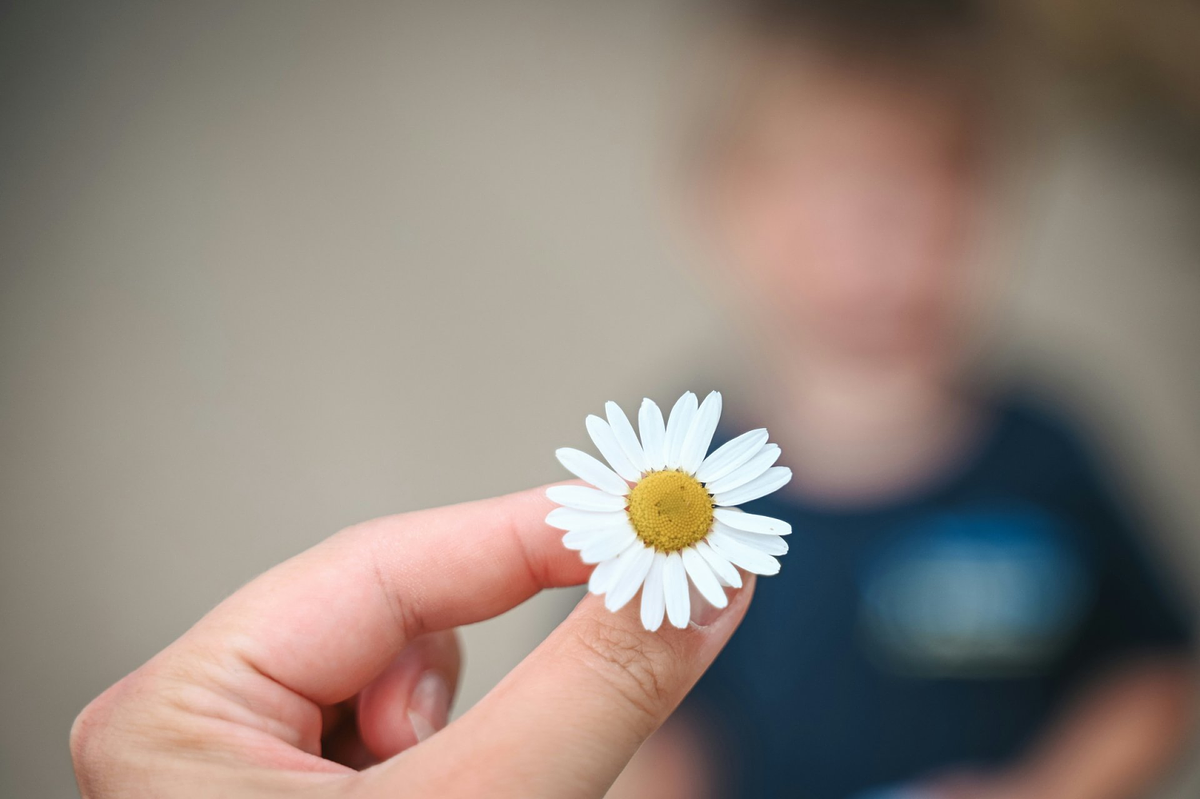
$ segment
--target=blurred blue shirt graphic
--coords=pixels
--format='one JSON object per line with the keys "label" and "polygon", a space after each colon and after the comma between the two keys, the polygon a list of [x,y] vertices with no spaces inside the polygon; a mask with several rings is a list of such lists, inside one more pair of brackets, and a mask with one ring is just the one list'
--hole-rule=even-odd
{"label": "blurred blue shirt graphic", "polygon": [[897,525],[895,544],[884,545],[870,558],[860,582],[858,622],[861,642],[883,668],[926,676],[997,676],[1039,670],[1065,647],[1082,614],[1088,575],[1062,518],[1037,506],[999,502],[951,510],[930,509],[927,514]]}
{"label": "blurred blue shirt graphic", "polygon": [[908,796],[903,785],[946,769],[997,765],[1014,756],[1089,674],[1124,656],[1190,647],[1190,622],[1088,453],[1061,418],[1038,404],[1013,398],[998,405],[990,431],[971,457],[921,494],[881,506],[831,509],[807,505],[793,496],[772,495],[747,510],[783,518],[794,525],[782,574],[759,582],[756,598],[741,628],[684,706],[714,730],[726,782],[718,796],[835,799],[858,795]]}

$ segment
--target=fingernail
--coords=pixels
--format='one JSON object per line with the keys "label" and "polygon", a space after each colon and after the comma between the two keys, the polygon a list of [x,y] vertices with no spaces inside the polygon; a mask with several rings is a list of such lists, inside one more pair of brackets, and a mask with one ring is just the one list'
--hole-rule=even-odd
{"label": "fingernail", "polygon": [[445,680],[440,673],[431,670],[424,673],[417,682],[411,695],[407,715],[418,742],[426,740],[439,730],[445,727],[448,721],[450,698],[450,690]]}
{"label": "fingernail", "polygon": [[[718,608],[712,605],[697,592],[692,594],[692,607],[691,623],[698,628],[708,627],[718,619],[728,606],[724,608]],[[727,590],[726,597],[730,596]]]}

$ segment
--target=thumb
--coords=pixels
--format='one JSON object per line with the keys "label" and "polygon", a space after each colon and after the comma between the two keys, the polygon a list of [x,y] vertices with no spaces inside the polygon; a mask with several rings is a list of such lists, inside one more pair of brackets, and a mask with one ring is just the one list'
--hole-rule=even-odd
{"label": "thumb", "polygon": [[642,628],[635,602],[616,614],[606,610],[602,598],[589,595],[550,636],[471,711],[411,754],[417,758],[385,764],[378,776],[393,785],[437,787],[446,796],[602,797],[645,739],[663,723],[719,653],[741,621],[752,597],[755,577],[751,575],[714,619],[703,627],[695,623],[682,630],[667,627],[652,633]]}

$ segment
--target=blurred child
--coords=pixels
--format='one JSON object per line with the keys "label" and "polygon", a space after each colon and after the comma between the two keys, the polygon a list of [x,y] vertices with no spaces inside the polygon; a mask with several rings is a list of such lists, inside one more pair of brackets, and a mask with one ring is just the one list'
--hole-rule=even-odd
{"label": "blurred child", "polygon": [[1161,773],[1191,721],[1190,626],[1086,448],[1060,414],[1013,395],[979,396],[964,381],[972,311],[969,265],[979,232],[993,145],[987,71],[980,63],[969,15],[942,2],[917,9],[859,2],[818,13],[754,16],[738,50],[744,57],[732,103],[704,141],[695,194],[706,240],[720,255],[735,297],[750,313],[754,348],[763,364],[757,404],[743,413],[771,429],[796,476],[789,489],[749,510],[789,520],[794,530],[781,576],[761,581],[745,623],[685,705],[614,788],[613,796],[826,797],[1125,797],[1141,792]]}

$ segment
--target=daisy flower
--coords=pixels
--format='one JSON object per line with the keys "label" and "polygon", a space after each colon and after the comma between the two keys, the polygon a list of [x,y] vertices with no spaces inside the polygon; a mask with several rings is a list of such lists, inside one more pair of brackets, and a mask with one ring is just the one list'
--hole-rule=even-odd
{"label": "daisy flower", "polygon": [[657,404],[645,398],[637,415],[640,438],[622,409],[614,402],[605,403],[607,420],[591,414],[585,422],[591,439],[608,464],[572,447],[555,452],[562,465],[591,486],[554,486],[546,495],[560,506],[547,515],[547,524],[566,531],[564,546],[579,551],[584,562],[596,565],[588,583],[590,592],[605,596],[606,607],[614,612],[627,605],[641,589],[641,622],[648,631],[658,630],[665,614],[674,627],[686,628],[691,614],[689,580],[703,598],[719,609],[728,604],[723,586],[742,587],[740,569],[760,575],[775,575],[781,567],[775,557],[789,550],[782,536],[791,533],[790,524],[774,518],[746,513],[737,506],[778,490],[791,479],[791,469],[774,465],[780,456],[779,445],[769,443],[765,428],[746,432],[707,454],[721,414],[722,398],[715,390],[701,403],[688,391],[675,404],[666,423]]}

